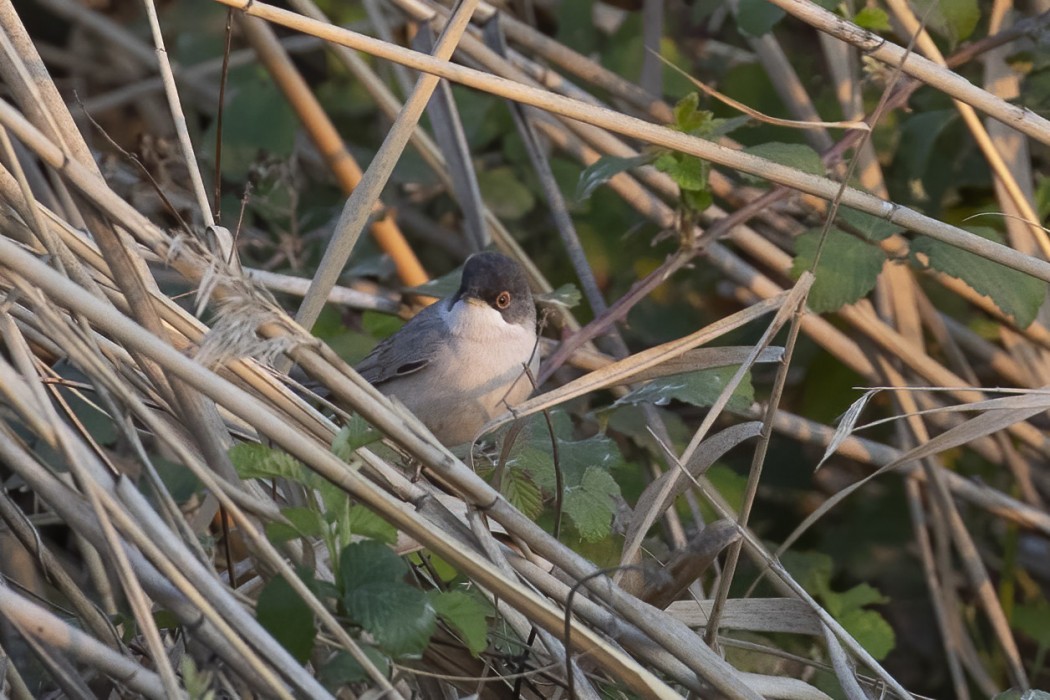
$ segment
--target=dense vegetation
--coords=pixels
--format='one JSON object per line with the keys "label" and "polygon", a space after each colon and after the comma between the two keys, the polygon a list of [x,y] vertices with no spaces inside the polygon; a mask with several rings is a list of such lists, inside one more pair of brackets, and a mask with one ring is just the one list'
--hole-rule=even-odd
{"label": "dense vegetation", "polygon": [[[482,693],[483,697],[954,697],[1043,697],[1050,684],[1050,448],[1046,436],[1050,361],[1046,285],[1050,278],[1050,120],[1049,13],[1000,1],[729,2],[545,0],[446,7],[430,0],[257,2],[0,0],[0,201],[0,338],[0,402],[0,574],[0,688],[13,697],[131,695],[369,697]],[[544,360],[535,397],[453,455],[348,369],[422,305],[453,290],[464,258],[491,247],[525,263],[540,304]]]}

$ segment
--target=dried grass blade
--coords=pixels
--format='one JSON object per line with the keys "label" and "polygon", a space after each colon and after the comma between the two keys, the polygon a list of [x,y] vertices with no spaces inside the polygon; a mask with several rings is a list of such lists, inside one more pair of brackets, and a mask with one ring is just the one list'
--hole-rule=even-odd
{"label": "dried grass blade", "polygon": [[1038,394],[1004,398],[1001,404],[1003,408],[985,413],[953,428],[908,451],[864,478],[833,495],[803,521],[785,540],[777,550],[778,554],[789,548],[816,522],[847,497],[877,477],[904,464],[922,459],[1002,430],[1016,423],[1024,421],[1050,408],[1050,398]]}
{"label": "dried grass blade", "polygon": [[558,388],[527,401],[483,426],[479,434],[484,434],[520,418],[525,417],[602,388],[630,382],[638,374],[680,356],[687,351],[723,335],[781,306],[788,293],[784,292],[733,314],[685,337],[646,350],[587,374]]}

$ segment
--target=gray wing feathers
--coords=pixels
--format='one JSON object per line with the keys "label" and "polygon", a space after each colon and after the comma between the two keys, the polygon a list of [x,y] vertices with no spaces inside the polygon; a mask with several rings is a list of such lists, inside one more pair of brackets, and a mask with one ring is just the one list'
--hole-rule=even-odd
{"label": "gray wing feathers", "polygon": [[374,385],[378,385],[391,379],[404,376],[420,370],[430,362],[436,349],[440,347],[445,340],[447,325],[440,308],[445,302],[441,301],[426,308],[404,325],[401,329],[378,344],[355,368],[365,380]]}

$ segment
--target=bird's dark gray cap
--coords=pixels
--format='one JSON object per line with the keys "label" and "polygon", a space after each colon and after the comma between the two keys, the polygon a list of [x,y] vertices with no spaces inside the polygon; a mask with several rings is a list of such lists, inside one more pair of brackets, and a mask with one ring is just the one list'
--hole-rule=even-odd
{"label": "bird's dark gray cap", "polygon": [[[524,269],[514,260],[500,253],[488,251],[475,254],[468,258],[463,269],[460,288],[452,299],[453,303],[464,297],[480,299],[499,311],[509,324],[522,324],[535,323],[536,315],[535,306]],[[495,301],[502,292],[509,292],[511,296],[510,305],[503,309],[499,309]]]}

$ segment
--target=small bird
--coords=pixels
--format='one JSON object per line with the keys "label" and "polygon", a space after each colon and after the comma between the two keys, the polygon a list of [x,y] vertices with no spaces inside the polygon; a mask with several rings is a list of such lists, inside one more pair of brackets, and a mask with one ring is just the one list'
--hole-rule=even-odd
{"label": "small bird", "polygon": [[536,327],[536,309],[524,270],[516,261],[497,252],[481,252],[470,257],[464,265],[459,291],[422,310],[398,331],[378,344],[357,366],[356,371],[388,397],[395,397],[417,416],[445,446],[454,447],[470,441],[487,421],[528,397],[534,387],[525,367],[535,376],[539,363]]}

